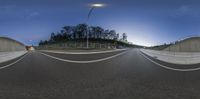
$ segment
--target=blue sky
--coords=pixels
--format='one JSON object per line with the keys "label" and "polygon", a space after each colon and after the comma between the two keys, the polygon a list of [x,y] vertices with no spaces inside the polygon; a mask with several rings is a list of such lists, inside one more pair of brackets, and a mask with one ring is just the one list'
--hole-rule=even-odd
{"label": "blue sky", "polygon": [[120,33],[124,33],[124,32],[128,34],[128,40],[133,43],[136,44],[149,46],[167,43],[187,37],[187,36],[200,35],[200,1],[196,0],[0,0],[0,36],[7,36],[13,38],[22,42],[29,45],[32,44],[37,44],[40,40],[47,39],[51,32],[56,32],[60,30],[62,26],[69,25],[75,25],[86,22],[88,12],[91,8],[87,4],[96,3],[104,3],[108,5],[106,7],[102,8],[95,9],[89,21],[89,25],[97,25],[101,26],[106,29],[113,29]]}

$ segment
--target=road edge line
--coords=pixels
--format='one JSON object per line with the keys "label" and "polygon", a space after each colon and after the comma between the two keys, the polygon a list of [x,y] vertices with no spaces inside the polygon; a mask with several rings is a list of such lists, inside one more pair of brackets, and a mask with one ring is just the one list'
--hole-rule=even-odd
{"label": "road edge line", "polygon": [[46,56],[57,60],[66,62],[75,63],[81,64],[85,63],[85,64],[98,62],[103,61],[114,58],[121,55],[126,53],[127,51],[123,52],[122,52],[118,54],[108,57],[95,60],[85,61],[76,61],[64,59],[52,56],[41,52],[38,52]]}
{"label": "road edge line", "polygon": [[14,62],[7,65],[2,66],[1,65],[0,70],[11,66],[17,63],[23,59],[28,55],[28,52],[24,54],[24,56]]}
{"label": "road edge line", "polygon": [[140,55],[141,55],[148,60],[153,63],[165,69],[176,71],[183,72],[188,72],[200,70],[200,66],[199,68],[187,69],[179,69],[168,67],[159,63],[156,62],[146,56],[140,51]]}
{"label": "road edge line", "polygon": [[92,52],[76,52],[78,53],[74,52],[62,52],[56,51],[58,52],[54,51],[42,50],[40,51],[42,52],[46,52],[60,54],[96,54],[109,53],[121,51],[125,51],[129,49],[119,49],[117,50],[112,50],[106,51]]}

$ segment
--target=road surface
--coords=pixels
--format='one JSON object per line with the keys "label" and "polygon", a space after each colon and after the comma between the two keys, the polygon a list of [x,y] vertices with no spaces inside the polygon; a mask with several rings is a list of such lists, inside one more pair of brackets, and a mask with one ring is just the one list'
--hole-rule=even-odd
{"label": "road surface", "polygon": [[[200,76],[200,71],[184,72],[175,71],[166,69],[159,66],[150,61],[142,56],[138,49],[130,49],[125,53],[113,58],[107,60],[91,63],[87,63],[83,64],[66,62],[54,59],[50,57],[44,55],[37,51],[33,52],[30,52],[26,55],[17,63],[6,68],[0,69],[0,99],[200,99],[200,81],[199,74]],[[97,57],[100,58],[108,57],[108,54],[98,54]],[[80,60],[81,56],[85,61],[87,56],[79,55],[75,56]],[[0,65],[1,66],[12,63],[14,60]],[[60,58],[69,58],[60,55]],[[56,57],[59,57],[57,53]],[[92,58],[96,59],[94,56]]]}

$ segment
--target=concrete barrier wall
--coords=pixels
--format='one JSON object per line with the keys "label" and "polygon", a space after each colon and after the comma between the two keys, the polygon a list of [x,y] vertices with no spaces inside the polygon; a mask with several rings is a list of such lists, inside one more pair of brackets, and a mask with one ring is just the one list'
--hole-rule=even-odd
{"label": "concrete barrier wall", "polygon": [[21,51],[26,50],[25,47],[25,45],[15,40],[5,37],[0,37],[0,52],[15,51]]}
{"label": "concrete barrier wall", "polygon": [[194,37],[187,39],[179,42],[175,44],[168,47],[169,48],[164,49],[164,51],[168,51],[183,52],[200,52],[200,37]]}
{"label": "concrete barrier wall", "polygon": [[140,49],[140,51],[141,51],[147,55],[151,57],[159,60],[162,61],[169,63],[178,64],[186,64],[184,65],[192,64],[196,64],[200,63],[200,52],[177,52],[161,51],[150,50],[144,49]]}

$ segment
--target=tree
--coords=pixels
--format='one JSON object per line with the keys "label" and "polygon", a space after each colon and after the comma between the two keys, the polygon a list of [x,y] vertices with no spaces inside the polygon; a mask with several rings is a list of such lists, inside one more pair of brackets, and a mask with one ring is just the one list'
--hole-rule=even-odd
{"label": "tree", "polygon": [[85,24],[81,24],[77,25],[74,32],[76,36],[75,38],[78,39],[86,38],[87,34],[87,25]]}
{"label": "tree", "polygon": [[117,41],[118,41],[119,37],[119,33],[118,33],[114,36],[114,40]]}
{"label": "tree", "polygon": [[109,33],[110,31],[109,30],[105,30],[103,34],[103,38],[105,39],[109,39]]}
{"label": "tree", "polygon": [[44,44],[43,40],[40,40],[39,45],[39,46],[44,45]]}
{"label": "tree", "polygon": [[[79,24],[75,26],[65,26],[58,32],[56,33],[52,32],[49,40],[41,41],[40,40],[39,45],[51,44],[55,42],[64,42],[68,41],[81,40],[86,39],[87,35],[87,31],[88,33],[88,35],[92,43],[93,40],[94,41],[100,43],[102,42],[107,43],[114,43],[115,45],[118,44],[126,44],[122,42],[119,43],[119,33],[115,33],[117,32],[114,30],[104,30],[102,27],[98,26],[92,26],[88,27],[87,24]],[[121,41],[127,42],[127,37],[126,33],[123,33],[120,40]],[[86,40],[83,41],[86,42]]]}
{"label": "tree", "polygon": [[116,34],[115,30],[111,30],[109,33],[109,38],[110,40],[114,40],[115,36],[116,36]]}
{"label": "tree", "polygon": [[98,39],[102,39],[103,37],[104,29],[98,26],[96,27],[91,27],[91,33],[90,31],[92,38]]}
{"label": "tree", "polygon": [[51,34],[49,42],[50,41],[51,42],[55,42],[55,38],[56,36],[54,32],[52,33]]}
{"label": "tree", "polygon": [[56,41],[62,41],[63,39],[63,35],[62,34],[58,32],[56,36]]}
{"label": "tree", "polygon": [[44,45],[48,44],[48,41],[46,39],[43,43]]}
{"label": "tree", "polygon": [[97,25],[96,30],[97,38],[100,39],[104,38],[103,37],[103,33],[104,29],[98,26]]}
{"label": "tree", "polygon": [[73,27],[71,26],[65,26],[63,27],[64,33],[63,31],[63,36],[68,40],[72,39],[72,33],[73,35],[72,31],[73,33]]}
{"label": "tree", "polygon": [[62,40],[67,40],[67,38],[68,40],[67,35],[64,30],[60,30],[60,34],[62,35]]}
{"label": "tree", "polygon": [[127,41],[127,37],[126,33],[123,33],[122,35],[122,39],[123,41]]}
{"label": "tree", "polygon": [[97,37],[95,31],[96,31],[96,27],[92,26],[90,28],[90,34],[89,32],[90,38],[96,38]]}

